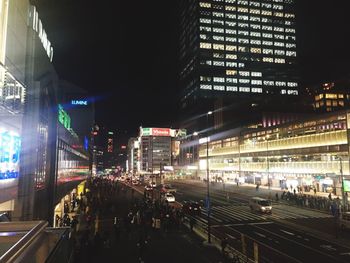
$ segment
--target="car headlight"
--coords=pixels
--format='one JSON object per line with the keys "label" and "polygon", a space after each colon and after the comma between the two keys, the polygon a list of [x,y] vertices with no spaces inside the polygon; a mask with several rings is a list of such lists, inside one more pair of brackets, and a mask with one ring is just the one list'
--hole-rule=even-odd
{"label": "car headlight", "polygon": [[267,208],[263,207],[260,209],[264,210]]}

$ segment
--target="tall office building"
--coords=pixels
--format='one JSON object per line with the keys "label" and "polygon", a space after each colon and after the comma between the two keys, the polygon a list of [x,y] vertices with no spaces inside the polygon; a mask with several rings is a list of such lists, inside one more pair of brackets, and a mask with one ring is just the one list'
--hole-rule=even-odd
{"label": "tall office building", "polygon": [[181,12],[180,59],[180,85],[182,89],[181,100],[181,109],[186,113],[194,114],[193,107],[204,113],[208,104],[214,105],[215,99],[223,98],[232,102],[255,101],[260,100],[265,101],[266,105],[271,104],[270,99],[277,99],[295,100],[298,94],[298,75],[296,69],[296,38],[294,0],[182,0],[180,8]]}

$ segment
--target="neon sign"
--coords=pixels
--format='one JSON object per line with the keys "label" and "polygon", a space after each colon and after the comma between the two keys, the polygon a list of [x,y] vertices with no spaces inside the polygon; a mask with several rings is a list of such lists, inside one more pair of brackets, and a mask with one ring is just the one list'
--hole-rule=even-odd
{"label": "neon sign", "polygon": [[86,100],[71,100],[71,105],[86,105],[84,106],[88,105],[88,101]]}
{"label": "neon sign", "polygon": [[0,180],[5,179],[17,178],[19,175],[19,160],[21,145],[21,141],[20,137],[16,134],[12,132],[6,131],[0,129]]}
{"label": "neon sign", "polygon": [[68,130],[70,130],[71,126],[71,119],[69,115],[64,111],[62,106],[59,103],[58,108],[58,119],[61,124]]}

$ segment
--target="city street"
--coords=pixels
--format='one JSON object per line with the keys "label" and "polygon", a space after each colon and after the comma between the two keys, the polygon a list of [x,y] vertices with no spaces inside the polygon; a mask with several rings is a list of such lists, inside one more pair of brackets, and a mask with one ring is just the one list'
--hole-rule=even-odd
{"label": "city street", "polygon": [[[229,238],[229,244],[240,251],[243,245],[240,243],[243,233],[247,240],[247,254],[253,254],[253,242],[258,243],[263,257],[276,259],[280,257],[284,260],[290,259],[290,262],[302,262],[316,260],[321,262],[325,260],[335,262],[349,262],[350,258],[350,234],[346,231],[340,232],[335,226],[334,218],[331,214],[311,209],[302,208],[279,202],[273,201],[273,210],[272,214],[263,214],[251,211],[248,205],[248,200],[253,196],[261,196],[267,198],[268,190],[261,190],[257,191],[251,187],[231,185],[226,185],[224,191],[222,183],[217,186],[211,185],[210,193],[211,207],[211,224],[212,234],[220,239],[226,236]],[[176,200],[179,204],[186,200],[203,201],[206,197],[207,186],[204,182],[194,181],[177,180],[168,182],[177,189],[175,194]],[[205,207],[201,211],[201,215],[196,217],[197,223],[205,230],[207,226],[207,211]],[[141,186],[137,186],[138,190],[143,191]]]}

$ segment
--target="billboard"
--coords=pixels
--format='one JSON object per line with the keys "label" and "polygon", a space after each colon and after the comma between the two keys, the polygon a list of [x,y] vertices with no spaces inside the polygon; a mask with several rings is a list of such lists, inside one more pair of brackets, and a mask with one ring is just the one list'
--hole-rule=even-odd
{"label": "billboard", "polygon": [[350,179],[344,179],[343,182],[344,188],[344,192],[350,192]]}
{"label": "billboard", "polygon": [[19,135],[13,132],[6,130],[0,128],[0,180],[5,179],[17,178],[19,175],[19,161],[21,145],[21,139]]}
{"label": "billboard", "polygon": [[167,128],[141,128],[140,131],[140,136],[171,136],[171,129]]}
{"label": "billboard", "polygon": [[179,129],[161,128],[140,128],[140,136],[161,136],[180,137],[185,137],[186,135],[186,129]]}

